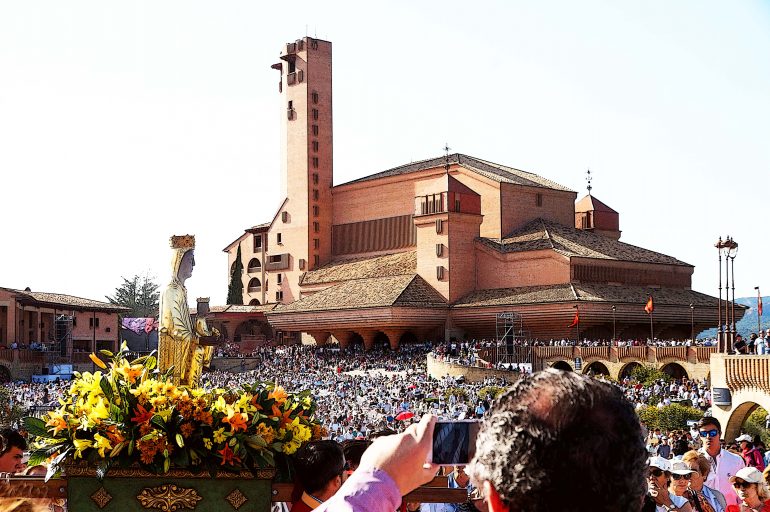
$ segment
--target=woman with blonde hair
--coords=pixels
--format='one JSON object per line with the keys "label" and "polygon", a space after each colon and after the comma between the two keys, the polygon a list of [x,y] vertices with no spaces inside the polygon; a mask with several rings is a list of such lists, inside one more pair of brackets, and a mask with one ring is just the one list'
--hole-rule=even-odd
{"label": "woman with blonde hair", "polygon": [[738,496],[741,501],[740,505],[729,505],[725,512],[770,512],[770,492],[764,480],[763,475],[756,467],[743,467],[728,479],[735,489]]}
{"label": "woman with blonde hair", "polygon": [[727,506],[725,497],[721,492],[705,485],[705,481],[711,469],[711,464],[703,454],[695,450],[692,450],[685,453],[682,458],[682,462],[686,463],[693,472],[689,484],[689,492],[687,496],[694,510],[705,512],[724,512]]}

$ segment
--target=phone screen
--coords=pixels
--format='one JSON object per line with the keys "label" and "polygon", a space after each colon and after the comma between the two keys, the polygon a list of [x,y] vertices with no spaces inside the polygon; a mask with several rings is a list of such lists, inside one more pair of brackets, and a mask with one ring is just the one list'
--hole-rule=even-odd
{"label": "phone screen", "polygon": [[480,425],[478,421],[462,420],[464,421],[437,421],[434,427],[432,450],[432,462],[440,465],[467,465],[475,455],[476,439]]}

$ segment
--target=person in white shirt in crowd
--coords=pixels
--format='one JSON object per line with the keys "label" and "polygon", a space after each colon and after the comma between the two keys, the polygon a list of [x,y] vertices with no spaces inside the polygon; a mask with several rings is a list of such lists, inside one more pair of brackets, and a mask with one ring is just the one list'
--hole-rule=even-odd
{"label": "person in white shirt in crowd", "polygon": [[736,505],[740,503],[734,488],[729,479],[745,466],[744,459],[739,455],[730,452],[721,448],[721,425],[717,419],[706,415],[698,423],[699,434],[704,444],[700,451],[704,454],[711,464],[711,470],[706,480],[706,485],[721,492],[724,496],[728,505]]}

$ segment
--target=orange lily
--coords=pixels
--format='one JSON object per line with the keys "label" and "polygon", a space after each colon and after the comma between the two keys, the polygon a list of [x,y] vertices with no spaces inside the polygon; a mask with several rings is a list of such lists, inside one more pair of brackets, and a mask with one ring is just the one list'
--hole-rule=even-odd
{"label": "orange lily", "polygon": [[138,424],[142,424],[150,421],[154,414],[154,408],[151,408],[148,412],[142,405],[138,404],[135,410],[135,416],[130,420],[133,422]]}
{"label": "orange lily", "polygon": [[240,463],[241,459],[237,456],[234,453],[230,448],[228,444],[225,444],[224,448],[218,451],[222,456],[222,460],[221,465],[229,464],[234,466],[233,461]]}
{"label": "orange lily", "polygon": [[227,416],[223,417],[222,420],[223,423],[228,423],[231,427],[231,431],[235,432],[239,430],[246,430],[247,426],[246,422],[248,418],[247,414],[239,412],[235,412],[232,408],[228,407],[228,412]]}

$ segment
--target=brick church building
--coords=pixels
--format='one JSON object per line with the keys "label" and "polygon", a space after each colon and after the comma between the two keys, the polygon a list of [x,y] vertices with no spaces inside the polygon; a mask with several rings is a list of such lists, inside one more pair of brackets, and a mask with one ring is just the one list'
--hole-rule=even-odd
{"label": "brick church building", "polygon": [[[653,328],[657,338],[689,338],[691,333],[716,325],[717,298],[690,290],[693,266],[667,255],[620,242],[619,214],[590,194],[577,201],[577,192],[535,174],[462,154],[450,154],[385,170],[347,183],[333,184],[332,43],[307,37],[286,45],[274,67],[280,74],[280,100],[287,113],[282,118],[284,200],[270,221],[250,228],[225,248],[231,270],[239,247],[243,264],[244,304],[263,306],[269,323],[285,339],[299,340],[301,332],[321,345],[333,338],[342,344],[386,342],[393,347],[409,340],[495,337],[504,317],[519,335],[538,339],[585,338],[649,338],[651,317],[643,310],[649,296],[654,297]],[[580,331],[570,325],[577,311]]]}

